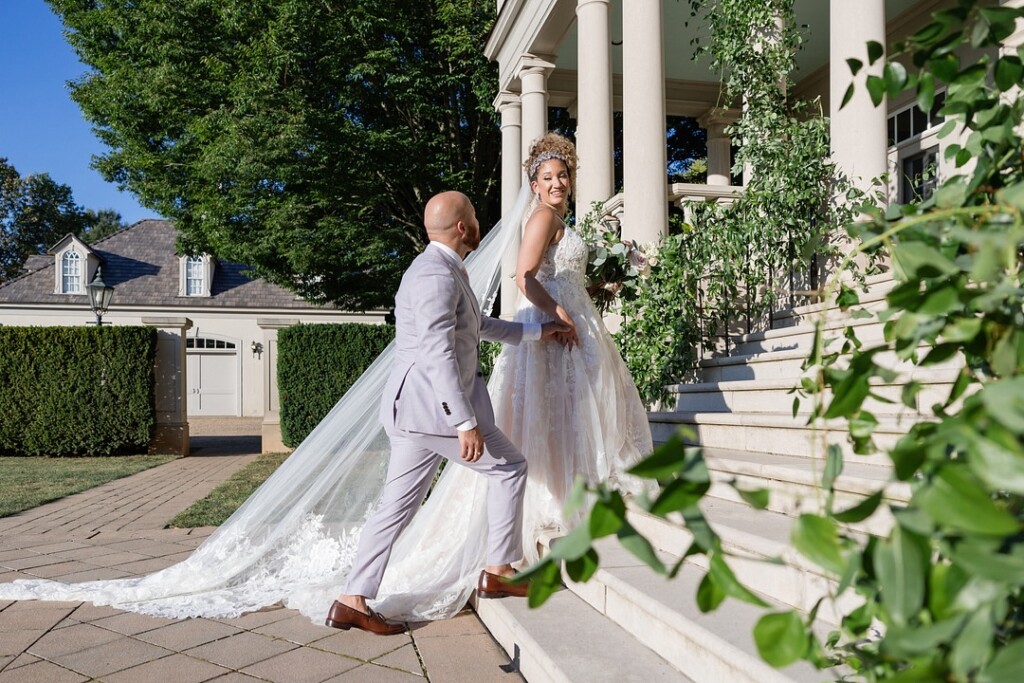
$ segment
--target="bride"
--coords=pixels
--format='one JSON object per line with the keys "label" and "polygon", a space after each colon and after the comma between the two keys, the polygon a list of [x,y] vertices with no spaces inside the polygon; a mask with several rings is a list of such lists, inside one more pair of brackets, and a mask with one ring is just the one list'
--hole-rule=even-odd
{"label": "bride", "polygon": [[[622,470],[652,449],[645,412],[631,378],[585,288],[586,244],[564,220],[576,167],[575,151],[567,139],[549,133],[535,143],[525,165],[530,182],[513,209],[465,262],[483,311],[493,303],[500,277],[500,263],[510,237],[526,220],[516,279],[524,295],[515,319],[523,321],[564,320],[579,343],[571,348],[552,341],[506,348],[497,359],[489,386],[498,426],[529,460],[524,516],[527,559],[537,557],[536,541],[543,531],[566,531],[576,520],[563,518],[562,504],[577,475],[590,482],[611,479],[628,488],[632,483]],[[186,560],[155,573],[139,577],[68,584],[46,580],[22,580],[0,585],[0,598],[86,601],[142,613],[170,617],[232,617],[280,602],[322,624],[352,565],[361,530],[381,491],[388,462],[388,441],[375,415],[394,351],[389,346],[285,462],[239,509]],[[486,553],[486,480],[470,469],[447,467],[421,510],[396,543],[373,609],[394,621],[421,621],[451,617],[463,607],[473,590]]]}
{"label": "bride", "polygon": [[538,560],[536,541],[544,532],[565,533],[579,520],[563,518],[564,502],[578,476],[592,484],[606,479],[628,492],[637,493],[639,484],[634,478],[621,476],[625,469],[653,450],[646,411],[625,365],[586,288],[587,244],[564,219],[575,179],[576,157],[574,145],[562,135],[548,133],[533,144],[524,166],[533,193],[517,262],[516,281],[523,295],[514,320],[522,322],[541,322],[555,318],[569,325],[579,345],[550,343],[504,347],[496,362],[489,387],[498,426],[529,459],[528,478],[524,504],[524,553],[529,563]]}

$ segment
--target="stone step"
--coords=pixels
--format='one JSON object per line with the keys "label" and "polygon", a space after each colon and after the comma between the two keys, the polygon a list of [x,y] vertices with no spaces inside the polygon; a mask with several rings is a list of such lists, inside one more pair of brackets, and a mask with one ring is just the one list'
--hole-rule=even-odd
{"label": "stone step", "polygon": [[607,617],[598,612],[572,591],[562,590],[555,593],[540,609],[530,609],[524,598],[483,599],[473,598],[472,603],[479,617],[528,683],[650,683],[654,681],[673,683],[691,683],[695,680],[686,676],[642,642]]}
{"label": "stone step", "polygon": [[[803,513],[818,513],[824,509],[825,495],[820,486],[825,462],[804,457],[785,456],[718,449],[706,449],[704,455],[712,474],[712,486],[708,496],[738,503],[744,503],[729,481],[745,489],[769,489],[769,510],[793,518]],[[909,483],[891,481],[891,469],[855,460],[847,460],[833,486],[835,493],[834,510],[843,510],[852,507],[879,490],[884,490],[883,500],[896,504],[906,504],[911,494]],[[850,526],[857,531],[882,535],[887,534],[893,523],[889,510],[883,507],[867,520]]]}
{"label": "stone step", "polygon": [[802,366],[808,355],[807,349],[798,348],[782,351],[776,351],[743,355],[732,355],[701,360],[698,365],[700,379],[705,383],[737,381],[795,379],[803,374]]}
{"label": "stone step", "polygon": [[[705,570],[687,563],[671,581],[657,574],[620,546],[615,538],[605,538],[595,543],[602,565],[588,583],[567,582],[569,589],[692,679],[699,682],[760,683],[792,683],[796,681],[821,681],[822,674],[806,663],[800,662],[778,671],[760,659],[753,639],[753,626],[766,610],[729,598],[714,611],[704,614],[699,611],[695,595]],[[663,562],[674,564],[678,556],[662,553]],[[767,602],[777,609],[784,607],[766,595]]]}
{"label": "stone step", "polygon": [[[814,320],[824,312],[827,317],[835,316],[840,317],[847,315],[836,306],[834,300],[827,303],[817,303],[794,307],[775,313],[773,321],[775,328],[805,324],[813,324]],[[866,278],[867,292],[858,290],[858,296],[861,307],[876,310],[883,307],[885,298],[889,291],[897,284],[892,279],[891,273],[884,273]]]}
{"label": "stone step", "polygon": [[[836,579],[799,553],[791,544],[795,518],[770,510],[755,510],[745,503],[709,496],[701,501],[700,507],[722,542],[722,547],[729,555],[728,561],[740,582],[751,590],[806,613],[818,603],[818,619],[830,625],[838,626],[844,616],[861,604],[862,598],[849,591],[838,602],[831,598],[837,586]],[[686,551],[692,537],[680,519],[670,522],[631,506],[629,512],[630,522],[658,550],[678,555]],[[845,525],[848,535],[862,542],[866,540],[866,534],[861,528]],[[884,530],[885,524],[875,523],[876,532]],[[705,566],[705,562],[690,558],[696,565]]]}
{"label": "stone step", "polygon": [[[689,412],[772,413],[791,407],[796,396],[794,389],[799,386],[799,381],[791,378],[780,379],[691,383],[669,386],[672,396],[666,403],[670,408]],[[913,413],[929,414],[934,404],[944,402],[948,397],[950,389],[959,372],[958,368],[916,368],[899,383],[892,384],[873,382],[873,392],[889,402],[870,397],[864,403],[865,409],[876,415],[891,415]],[[911,409],[904,405],[901,399],[904,383],[911,380],[921,383],[922,388],[915,400],[915,408]],[[813,402],[813,398],[804,396],[800,399],[799,415],[809,415]],[[831,400],[831,391],[826,391],[821,395],[826,404]]]}
{"label": "stone step", "polygon": [[793,417],[791,413],[743,413],[675,411],[649,413],[648,418],[655,444],[666,442],[681,427],[688,427],[696,437],[693,441],[709,448],[737,449],[753,452],[808,457],[825,452],[824,443],[837,443],[844,454],[859,461],[882,465],[890,461],[884,451],[892,447],[920,417],[908,417],[877,415],[879,425],[874,432],[874,442],[881,452],[866,456],[853,454],[844,421],[831,421],[816,428],[806,424],[806,417]]}
{"label": "stone step", "polygon": [[[723,549],[730,555],[728,562],[740,581],[751,590],[806,613],[821,600],[817,617],[832,625],[838,625],[843,615],[859,606],[861,599],[849,592],[836,604],[830,597],[837,583],[819,567],[802,556],[790,545],[794,519],[772,510],[754,510],[747,504],[707,496],[700,504],[701,510],[721,540]],[[692,536],[679,519],[673,523],[632,507],[629,511],[630,523],[648,539],[656,549],[677,555],[688,549]],[[863,539],[862,533],[849,529],[850,534]],[[703,567],[706,563],[690,558],[691,562]]]}
{"label": "stone step", "polygon": [[[746,355],[776,351],[792,350],[797,348],[810,349],[816,329],[814,324],[801,324],[767,330],[739,336],[733,339],[730,355]],[[842,337],[846,328],[851,327],[855,330],[857,337],[862,343],[870,344],[882,341],[884,336],[884,326],[876,319],[853,319],[846,315],[827,320],[823,329],[826,338],[835,338]]]}
{"label": "stone step", "polygon": [[[697,364],[700,381],[707,383],[716,382],[791,379],[795,382],[806,373],[803,367],[808,358],[808,349],[797,348],[784,350],[742,355],[721,356],[702,360]],[[912,363],[899,359],[894,351],[883,351],[873,357],[875,364],[907,376],[919,368]],[[940,363],[927,366],[930,370],[944,370],[959,369],[963,364],[963,357],[955,356]],[[839,351],[842,341],[837,338],[825,349]],[[923,358],[931,348],[923,345],[916,349],[918,356]],[[840,358],[837,367],[845,367],[848,358]]]}

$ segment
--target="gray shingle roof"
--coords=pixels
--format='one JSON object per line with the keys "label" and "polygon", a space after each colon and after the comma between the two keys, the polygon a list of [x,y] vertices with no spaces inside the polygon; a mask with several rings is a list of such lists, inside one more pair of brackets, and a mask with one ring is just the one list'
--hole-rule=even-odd
{"label": "gray shingle roof", "polygon": [[[180,261],[175,252],[176,230],[170,220],[143,220],[90,246],[102,259],[102,277],[106,283],[115,287],[114,303],[121,306],[196,307],[280,308],[297,309],[325,308],[296,298],[292,292],[263,280],[246,277],[246,265],[222,261],[216,263],[210,297],[179,296]],[[0,285],[0,303],[41,304],[87,303],[86,295],[54,294],[54,256],[30,256],[25,265],[27,273]]]}

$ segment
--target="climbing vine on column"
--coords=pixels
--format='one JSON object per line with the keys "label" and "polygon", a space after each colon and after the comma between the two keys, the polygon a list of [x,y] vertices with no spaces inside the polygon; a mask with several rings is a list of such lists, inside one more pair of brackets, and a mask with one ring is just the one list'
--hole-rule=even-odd
{"label": "climbing vine on column", "polygon": [[734,176],[751,169],[744,194],[731,205],[705,203],[692,210],[691,222],[661,242],[657,251],[658,264],[634,300],[623,303],[624,323],[618,340],[645,401],[667,398],[666,385],[683,380],[697,358],[697,349],[721,349],[723,334],[743,333],[764,325],[769,313],[791,302],[792,292],[813,287],[812,256],[821,264],[835,252],[829,238],[848,217],[841,205],[831,200],[844,186],[829,158],[828,121],[821,115],[820,104],[792,97],[791,73],[805,36],[793,20],[793,0],[691,0],[692,18],[705,26],[706,42],[696,46],[696,56],[722,75],[721,108],[741,108],[741,117],[729,132],[740,147],[734,163]]}

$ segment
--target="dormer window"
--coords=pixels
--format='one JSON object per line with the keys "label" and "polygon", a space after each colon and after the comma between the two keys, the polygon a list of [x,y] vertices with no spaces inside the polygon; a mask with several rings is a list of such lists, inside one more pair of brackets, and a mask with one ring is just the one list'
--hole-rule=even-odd
{"label": "dormer window", "polygon": [[187,257],[185,262],[186,296],[202,296],[205,292],[205,288],[204,265],[201,258],[195,257]]}
{"label": "dormer window", "polygon": [[214,261],[209,255],[200,255],[198,256],[181,256],[180,261],[180,275],[179,296],[194,297],[210,297],[214,268]]}
{"label": "dormer window", "polygon": [[56,244],[47,251],[47,255],[52,256],[54,260],[53,277],[53,293],[60,295],[82,295],[86,294],[88,286],[103,258],[77,237],[72,234],[68,234]]}
{"label": "dormer window", "polygon": [[65,294],[81,294],[84,292],[82,280],[83,260],[80,254],[73,250],[68,250],[61,256],[61,265],[62,283],[61,292]]}

